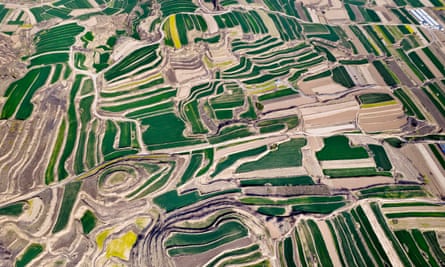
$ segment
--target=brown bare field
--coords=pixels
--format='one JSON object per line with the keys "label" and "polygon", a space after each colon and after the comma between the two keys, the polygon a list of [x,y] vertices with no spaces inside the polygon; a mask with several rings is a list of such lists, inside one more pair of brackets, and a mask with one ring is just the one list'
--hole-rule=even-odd
{"label": "brown bare field", "polygon": [[358,121],[359,124],[362,129],[367,132],[378,132],[395,131],[399,131],[402,126],[406,124],[406,117],[403,111],[403,107],[400,103],[392,105],[366,108],[361,108],[359,112]]}
{"label": "brown bare field", "polygon": [[320,163],[322,168],[325,169],[329,169],[354,168],[375,167],[376,167],[374,160],[371,158],[367,158],[365,159],[344,160],[337,160],[321,161]]}
{"label": "brown bare field", "polygon": [[340,189],[344,188],[352,190],[367,187],[378,184],[390,184],[394,183],[394,179],[389,177],[381,176],[376,176],[372,177],[357,177],[351,178],[331,179],[327,179],[323,180],[323,184],[324,183],[332,188],[336,189]]}
{"label": "brown bare field", "polygon": [[247,246],[253,242],[250,238],[246,237],[247,238],[240,239],[221,246],[203,253],[191,255],[186,255],[174,257],[175,266],[191,267],[202,266],[202,264],[208,262],[213,258],[225,251],[239,248]]}

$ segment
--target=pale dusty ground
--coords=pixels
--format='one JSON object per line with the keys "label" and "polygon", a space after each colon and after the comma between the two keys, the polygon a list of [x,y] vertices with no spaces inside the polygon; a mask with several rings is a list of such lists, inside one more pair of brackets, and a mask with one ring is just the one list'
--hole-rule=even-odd
{"label": "pale dusty ground", "polygon": [[419,173],[417,169],[414,167],[413,162],[415,162],[419,155],[418,152],[414,154],[412,158],[408,156],[406,152],[413,144],[408,144],[404,146],[401,150],[393,147],[386,142],[383,144],[386,152],[394,168],[397,172],[401,172],[403,175],[403,180],[407,180],[416,181]]}
{"label": "pale dusty ground", "polygon": [[207,71],[203,66],[200,67],[195,69],[174,69],[177,80],[180,84],[191,81],[196,79],[199,80],[203,77],[207,76],[208,75]]}
{"label": "pale dusty ground", "polygon": [[289,116],[294,116],[299,114],[299,110],[298,107],[297,107],[289,109],[281,110],[269,113],[264,116],[261,117],[261,119],[270,119],[281,118]]}
{"label": "pale dusty ground", "polygon": [[70,15],[74,17],[79,16],[85,14],[101,11],[103,9],[97,8],[90,8],[86,9],[73,9],[70,13]]}
{"label": "pale dusty ground", "polygon": [[406,124],[406,117],[402,109],[402,105],[400,103],[392,105],[379,107],[365,108],[361,108],[359,112],[359,119],[358,121],[361,128],[365,131],[369,132],[374,131],[378,131],[399,130],[402,126]]}
{"label": "pale dusty ground", "polygon": [[308,134],[319,135],[329,135],[345,131],[349,131],[357,129],[356,128],[354,124],[343,124],[341,125],[332,126],[326,127],[322,127],[316,128],[306,129],[306,131]]}
{"label": "pale dusty ground", "polygon": [[288,108],[292,106],[299,106],[307,104],[314,103],[316,100],[314,98],[305,96],[300,96],[296,97],[291,97],[287,99],[279,101],[265,101],[263,102],[264,106],[263,112],[267,112],[272,110]]}
{"label": "pale dusty ground", "polygon": [[355,189],[362,188],[377,184],[384,184],[393,183],[395,179],[388,177],[380,176],[377,176],[373,177],[361,177],[351,178],[331,179],[327,179],[323,180],[323,184],[324,183],[332,188],[338,189],[342,188],[351,189]]}
{"label": "pale dusty ground", "polygon": [[216,22],[210,14],[206,13],[202,13],[202,15],[208,26],[208,30],[210,34],[217,33],[218,31],[218,27]]}
{"label": "pale dusty ground", "polygon": [[353,168],[375,167],[376,166],[374,161],[373,158],[368,158],[364,159],[346,160],[336,160],[322,161],[320,162],[323,169],[332,169]]}
{"label": "pale dusty ground", "polygon": [[313,152],[318,151],[322,149],[324,145],[323,139],[321,137],[315,136],[308,136],[307,139],[307,147],[309,147]]}
{"label": "pale dusty ground", "polygon": [[378,221],[375,216],[368,203],[363,203],[362,207],[372,227],[388,257],[391,263],[394,267],[403,267],[403,265],[398,255],[395,251],[390,241],[386,235]]}
{"label": "pale dusty ground", "polygon": [[280,136],[257,140],[239,145],[231,146],[221,149],[217,149],[214,156],[215,162],[216,162],[220,159],[234,153],[236,153],[240,151],[244,151],[255,148],[260,146],[265,145],[276,143],[280,143],[288,139],[288,137],[284,135],[280,135]]}
{"label": "pale dusty ground", "polygon": [[247,246],[252,242],[250,238],[246,236],[246,238],[239,239],[229,243],[225,244],[214,249],[208,251],[204,253],[174,257],[175,266],[188,267],[194,267],[198,266],[203,263],[209,261],[213,258],[227,250],[231,250]]}
{"label": "pale dusty ground", "polygon": [[270,220],[266,222],[265,225],[269,231],[270,234],[272,239],[277,239],[281,237],[282,236],[280,231],[278,227],[277,226],[276,222]]}
{"label": "pale dusty ground", "polygon": [[305,122],[304,127],[306,129],[322,126],[336,125],[348,123],[355,124],[356,112],[357,111],[351,110],[348,111],[339,113],[340,114],[331,114],[321,118],[311,119],[305,119],[304,122]]}
{"label": "pale dusty ground", "polygon": [[346,87],[341,86],[341,85],[334,82],[331,77],[326,77],[324,78],[318,79],[310,81],[302,81],[298,83],[299,88],[305,93],[310,95],[312,93],[310,92],[321,94],[333,94],[341,92],[348,90]]}
{"label": "pale dusty ground", "polygon": [[346,20],[349,18],[345,10],[346,9],[340,8],[336,9],[330,9],[325,12],[325,16],[328,21],[333,22],[340,20]]}
{"label": "pale dusty ground", "polygon": [[397,223],[396,224],[392,222],[392,220],[391,219],[389,224],[394,230],[405,229],[412,229],[416,228],[421,230],[424,231],[430,230],[441,231],[445,231],[445,218],[416,218],[413,217],[409,218],[403,218],[397,219]]}
{"label": "pale dusty ground", "polygon": [[303,160],[303,165],[305,168],[308,174],[309,175],[313,177],[315,179],[324,177],[324,175],[322,169],[319,164],[318,160],[316,158],[314,150],[306,148],[302,148]]}
{"label": "pale dusty ground", "polygon": [[339,258],[339,254],[336,249],[335,243],[332,237],[332,235],[328,227],[327,223],[323,220],[324,221],[317,220],[316,222],[321,232],[327,248],[331,259],[334,266],[341,266],[341,263]]}
{"label": "pale dusty ground", "polygon": [[374,77],[371,79],[373,79],[375,84],[386,87],[386,84],[381,76],[374,66],[371,64],[367,64],[369,72],[371,76],[369,77]]}
{"label": "pale dusty ground", "polygon": [[262,19],[266,26],[269,30],[269,34],[275,37],[280,37],[279,31],[277,30],[275,25],[272,19],[262,10],[257,10],[257,12],[260,16],[261,20]]}

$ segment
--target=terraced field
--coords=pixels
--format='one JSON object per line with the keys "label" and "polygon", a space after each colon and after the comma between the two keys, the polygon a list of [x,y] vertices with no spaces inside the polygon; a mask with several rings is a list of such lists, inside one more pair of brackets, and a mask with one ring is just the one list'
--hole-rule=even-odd
{"label": "terraced field", "polygon": [[[179,0],[76,0],[0,2],[0,266],[386,266],[441,266],[445,261],[442,232],[445,228],[445,210],[441,200],[445,194],[444,171],[445,83],[443,32],[430,23],[443,21],[443,3],[436,0],[361,1],[353,0],[312,3],[284,0]],[[421,24],[414,10],[424,10],[432,19]]]}

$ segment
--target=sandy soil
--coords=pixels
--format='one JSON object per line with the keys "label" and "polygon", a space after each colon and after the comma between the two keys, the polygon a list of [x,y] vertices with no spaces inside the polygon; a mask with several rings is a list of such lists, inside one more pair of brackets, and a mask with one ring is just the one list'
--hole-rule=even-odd
{"label": "sandy soil", "polygon": [[324,78],[318,79],[310,81],[305,81],[307,82],[302,81],[298,84],[299,88],[304,92],[311,92],[311,91],[316,94],[333,94],[349,90],[341,85],[334,82],[331,77],[326,77]]}
{"label": "sandy soil", "polygon": [[370,167],[374,167],[376,166],[374,161],[373,158],[367,158],[365,159],[345,160],[337,160],[321,161],[320,163],[322,168],[325,169],[332,169],[351,168],[359,168]]}
{"label": "sandy soil", "polygon": [[268,112],[272,110],[288,108],[294,106],[299,106],[312,103],[315,103],[315,98],[304,96],[299,96],[297,97],[292,97],[284,99],[280,101],[274,100],[276,101],[264,101],[263,103],[264,105],[263,112]]}
{"label": "sandy soil", "polygon": [[208,26],[208,32],[211,34],[217,33],[218,31],[218,27],[215,20],[213,18],[210,14],[206,13],[202,13],[202,15]]}
{"label": "sandy soil", "polygon": [[319,164],[318,160],[316,158],[315,154],[314,149],[312,149],[304,148],[303,150],[302,148],[303,160],[303,165],[307,171],[308,175],[309,175],[315,179],[321,178],[325,176],[324,175],[322,169]]}
{"label": "sandy soil", "polygon": [[247,238],[240,239],[229,243],[208,251],[208,252],[198,254],[190,255],[179,256],[174,258],[175,264],[177,266],[186,267],[190,266],[191,267],[202,266],[202,265],[218,255],[226,251],[243,247],[248,246],[252,242],[250,238],[246,237]]}
{"label": "sandy soil", "polygon": [[418,170],[414,167],[413,162],[415,162],[419,156],[417,151],[410,155],[406,151],[411,148],[413,144],[408,144],[399,150],[384,142],[384,147],[387,154],[394,168],[397,172],[401,172],[403,175],[403,180],[407,180],[416,181],[419,174]]}
{"label": "sandy soil", "polygon": [[325,16],[326,18],[329,22],[334,24],[342,22],[348,20],[349,17],[348,16],[345,10],[346,9],[340,8],[336,9],[330,9],[325,12]]}
{"label": "sandy soil", "polygon": [[368,66],[369,73],[371,74],[372,80],[374,80],[374,83],[378,85],[385,86],[386,86],[386,84],[381,76],[374,66],[375,65],[370,64],[366,65]]}
{"label": "sandy soil", "polygon": [[327,179],[322,182],[332,188],[339,189],[345,188],[350,190],[362,188],[377,184],[385,184],[394,183],[394,179],[389,177],[380,176],[377,176],[373,177],[357,177],[351,178],[331,179]]}
{"label": "sandy soil", "polygon": [[274,221],[270,220],[266,222],[265,225],[268,230],[270,234],[272,239],[277,239],[281,237],[281,233],[279,227],[278,229],[278,225]]}
{"label": "sandy soil", "polygon": [[336,249],[335,243],[332,237],[332,235],[328,227],[327,223],[323,220],[324,221],[317,220],[316,222],[321,232],[327,248],[331,259],[334,266],[341,266],[341,264],[338,251]]}
{"label": "sandy soil", "polygon": [[402,104],[394,104],[396,105],[382,106],[383,107],[364,108],[360,109],[359,114],[358,121],[360,126],[364,131],[369,132],[378,131],[399,130],[402,126],[406,124],[406,117],[402,109]]}
{"label": "sandy soil", "polygon": [[306,131],[308,134],[317,135],[330,135],[341,132],[355,130],[356,128],[354,124],[348,124],[335,125],[335,126],[322,127],[306,129]]}
{"label": "sandy soil", "polygon": [[321,126],[337,125],[342,124],[349,123],[353,124],[355,123],[356,111],[350,110],[351,111],[344,112],[337,114],[331,114],[327,116],[321,118],[311,119],[305,119],[305,123],[304,126],[306,129]]}
{"label": "sandy soil", "polygon": [[394,267],[402,267],[403,265],[398,255],[395,251],[390,241],[386,235],[374,214],[369,205],[367,203],[362,205],[362,207],[372,227],[388,257],[391,263]]}

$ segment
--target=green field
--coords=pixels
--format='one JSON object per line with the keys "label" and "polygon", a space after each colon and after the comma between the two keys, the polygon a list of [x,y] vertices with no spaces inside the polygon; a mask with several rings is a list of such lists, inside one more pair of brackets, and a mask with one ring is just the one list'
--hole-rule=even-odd
{"label": "green field", "polygon": [[278,145],[266,155],[254,162],[245,163],[238,167],[236,171],[237,173],[248,172],[256,170],[260,170],[278,168],[297,167],[302,165],[302,157],[301,148],[306,145],[306,140],[302,138],[297,138]]}
{"label": "green field", "polygon": [[7,205],[8,206],[2,207],[0,209],[0,216],[19,216],[23,211],[23,206],[26,204],[23,202],[19,202],[19,203]]}
{"label": "green field", "polygon": [[87,210],[82,217],[81,220],[83,231],[86,234],[90,233],[94,228],[96,226],[96,222],[97,220],[94,214],[89,210]]}
{"label": "green field", "polygon": [[17,259],[15,267],[23,267],[27,265],[40,254],[43,252],[44,248],[41,244],[33,243],[27,247],[24,253],[20,259]]}
{"label": "green field", "polygon": [[369,158],[367,151],[362,146],[356,147],[351,147],[349,143],[349,139],[345,136],[341,135],[333,136],[324,139],[324,146],[322,150],[316,152],[316,156],[319,161],[328,160],[341,160],[360,159]]}
{"label": "green field", "polygon": [[64,191],[62,200],[58,215],[57,220],[52,231],[54,233],[56,233],[64,229],[68,223],[71,216],[71,212],[73,208],[77,198],[80,188],[82,184],[79,180],[78,182],[72,182],[66,185]]}
{"label": "green field", "polygon": [[392,165],[383,147],[379,145],[375,145],[369,144],[368,146],[371,151],[373,154],[374,159],[376,163],[377,168],[378,168],[384,171],[389,171],[392,169]]}

